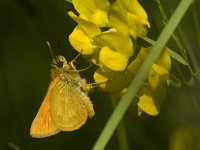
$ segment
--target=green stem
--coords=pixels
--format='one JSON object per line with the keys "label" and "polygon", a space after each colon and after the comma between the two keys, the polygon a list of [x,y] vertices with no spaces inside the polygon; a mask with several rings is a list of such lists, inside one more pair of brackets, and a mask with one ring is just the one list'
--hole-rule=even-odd
{"label": "green stem", "polygon": [[103,150],[106,146],[111,137],[129,106],[132,102],[133,99],[137,93],[145,79],[150,69],[153,62],[155,61],[162,51],[170,37],[173,33],[178,24],[193,1],[194,0],[182,0],[172,16],[166,26],[161,33],[156,43],[153,47],[151,52],[148,56],[144,62],[133,80],[130,85],[126,93],[119,102],[108,121],[92,149],[95,150]]}
{"label": "green stem", "polygon": [[[116,130],[117,137],[119,142],[118,141],[120,149],[121,150],[130,150],[128,141],[126,129],[123,119],[122,119],[118,126]],[[118,98],[117,100],[114,96],[110,96],[112,108],[114,109],[116,107],[117,103]]]}

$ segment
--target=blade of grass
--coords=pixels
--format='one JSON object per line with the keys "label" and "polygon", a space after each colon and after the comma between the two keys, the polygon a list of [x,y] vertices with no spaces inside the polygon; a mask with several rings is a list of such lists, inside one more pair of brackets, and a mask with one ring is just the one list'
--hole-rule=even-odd
{"label": "blade of grass", "polygon": [[[116,130],[116,135],[118,139],[118,143],[119,147],[120,150],[130,150],[129,145],[129,143],[126,130],[125,124],[123,119],[122,119],[118,126]],[[116,103],[120,100],[112,95],[110,95],[110,98],[113,111],[116,106],[118,104]]]}
{"label": "blade of grass", "polygon": [[133,99],[143,82],[146,78],[148,72],[151,67],[152,64],[156,59],[159,55],[169,39],[172,34],[183,16],[189,7],[193,0],[182,0],[172,16],[166,26],[163,30],[154,46],[153,47],[151,52],[148,56],[147,58],[142,65],[140,69],[131,83],[126,93],[122,98],[112,114],[104,128],[96,142],[93,148],[93,150],[103,150],[107,144],[118,125],[123,116],[131,103]]}

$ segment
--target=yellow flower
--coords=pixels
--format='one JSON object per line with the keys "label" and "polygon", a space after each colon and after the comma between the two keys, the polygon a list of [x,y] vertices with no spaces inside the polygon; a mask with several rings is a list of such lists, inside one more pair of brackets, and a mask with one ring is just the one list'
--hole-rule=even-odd
{"label": "yellow flower", "polygon": [[157,88],[158,84],[166,84],[166,82],[169,78],[169,74],[168,70],[167,70],[159,65],[155,64],[153,64],[151,69],[149,73],[148,74],[148,81],[151,86],[153,89]]}
{"label": "yellow flower", "polygon": [[150,24],[149,24],[147,15],[145,11],[138,2],[137,0],[118,0],[112,4],[108,13],[108,19],[111,25],[119,31],[125,34],[130,34],[133,38],[142,37],[146,36],[147,32],[147,31],[146,27],[150,27]]}
{"label": "yellow flower", "polygon": [[171,68],[171,61],[168,51],[165,49],[160,55],[157,59],[155,63],[153,64],[151,69],[148,75],[148,81],[153,89],[154,89],[159,85],[157,84],[162,84],[166,86],[166,83],[169,78],[169,71]]}
{"label": "yellow flower", "polygon": [[93,48],[91,45],[91,42],[89,38],[83,31],[79,26],[77,26],[70,35],[69,38],[69,40],[73,48],[84,55],[89,55],[93,54],[94,49]]}
{"label": "yellow flower", "polygon": [[105,33],[99,34],[98,36],[94,37],[94,45],[101,48],[99,55],[99,64],[102,69],[105,68],[107,68],[114,71],[124,71],[126,68],[130,57],[132,57],[134,52],[133,45],[133,44],[129,36],[118,32],[107,32]]}
{"label": "yellow flower", "polygon": [[102,27],[109,26],[107,16],[107,14],[110,4],[108,0],[72,0],[74,6],[77,11],[80,15],[80,17],[85,19],[94,23],[98,26]]}
{"label": "yellow flower", "polygon": [[146,48],[142,47],[134,60],[131,62],[127,68],[128,70],[134,74],[136,74],[144,61],[151,49],[151,47]]}
{"label": "yellow flower", "polygon": [[128,74],[125,72],[120,72],[110,71],[112,70],[105,72],[101,70],[103,69],[98,68],[95,72],[93,76],[96,83],[100,83],[105,82],[107,83],[101,84],[99,85],[102,89],[108,92],[112,92],[111,93],[119,96],[118,94],[123,91],[127,87],[130,82],[131,78],[129,78],[129,74]]}
{"label": "yellow flower", "polygon": [[143,111],[150,115],[154,116],[158,115],[159,111],[155,106],[154,101],[152,96],[146,95],[145,94],[139,97],[139,99],[140,99],[138,103],[137,102],[138,108],[138,113],[139,117],[141,115]]}
{"label": "yellow flower", "polygon": [[167,70],[170,70],[171,68],[171,59],[169,54],[167,50],[166,49],[164,50],[163,51],[157,59],[155,63],[161,66]]}
{"label": "yellow flower", "polygon": [[138,107],[138,114],[139,116],[144,112],[152,116],[155,116],[159,114],[160,106],[161,108],[162,103],[164,100],[166,96],[166,86],[162,85],[163,84],[158,85],[156,89],[152,89],[148,84],[142,87],[138,94],[139,96],[139,102],[137,103]]}

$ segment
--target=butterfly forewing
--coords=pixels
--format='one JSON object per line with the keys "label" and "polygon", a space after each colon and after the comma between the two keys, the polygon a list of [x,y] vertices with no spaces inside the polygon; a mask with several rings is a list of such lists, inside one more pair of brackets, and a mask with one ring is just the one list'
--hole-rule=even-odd
{"label": "butterfly forewing", "polygon": [[60,131],[57,127],[53,122],[50,115],[49,111],[50,103],[50,95],[52,88],[58,81],[57,77],[56,79],[53,80],[49,86],[45,97],[43,101],[35,118],[32,123],[30,131],[30,135],[33,137],[40,138],[50,136],[55,134],[59,132]]}

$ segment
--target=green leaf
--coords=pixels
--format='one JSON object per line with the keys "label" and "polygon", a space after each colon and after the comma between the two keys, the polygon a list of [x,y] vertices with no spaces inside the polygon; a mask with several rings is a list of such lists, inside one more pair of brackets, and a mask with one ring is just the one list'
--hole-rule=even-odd
{"label": "green leaf", "polygon": [[184,65],[188,65],[188,64],[184,59],[184,58],[177,53],[173,51],[168,48],[167,49],[171,57],[177,61]]}

